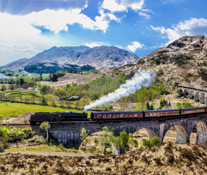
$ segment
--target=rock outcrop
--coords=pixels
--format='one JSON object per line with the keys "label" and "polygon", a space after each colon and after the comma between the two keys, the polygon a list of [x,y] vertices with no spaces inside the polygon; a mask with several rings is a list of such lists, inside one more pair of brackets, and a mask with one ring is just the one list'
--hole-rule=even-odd
{"label": "rock outcrop", "polygon": [[207,91],[207,37],[199,35],[197,36],[186,36],[179,39],[162,48],[156,50],[150,54],[140,58],[129,64],[120,67],[116,70],[127,72],[125,73],[136,72],[139,68],[146,69],[151,69],[157,71],[160,78],[163,82],[168,82],[177,83],[183,86],[190,86],[195,88],[206,89]]}

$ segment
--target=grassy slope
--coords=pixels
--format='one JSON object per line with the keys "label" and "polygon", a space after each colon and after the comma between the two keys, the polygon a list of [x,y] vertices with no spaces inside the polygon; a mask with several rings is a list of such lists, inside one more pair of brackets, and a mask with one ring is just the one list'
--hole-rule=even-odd
{"label": "grassy slope", "polygon": [[62,147],[58,146],[60,147],[53,145],[49,146],[45,144],[42,145],[35,146],[23,147],[12,147],[8,149],[7,149],[4,151],[9,153],[16,152],[25,151],[40,152],[67,152],[80,153],[83,151],[74,149],[69,149]]}
{"label": "grassy slope", "polygon": [[14,103],[7,103],[3,102],[1,103],[0,104],[0,117],[13,117],[18,116],[26,112],[53,112],[57,111],[62,112],[69,111],[80,112],[84,112],[82,111],[74,110],[59,108],[55,107],[51,107],[38,105],[22,104]]}
{"label": "grassy slope", "polygon": [[1,172],[5,174],[8,173],[20,174],[24,172],[26,174],[81,174],[79,175],[88,174],[92,175],[99,174],[131,174],[136,175],[134,174],[152,175],[156,174],[175,175],[181,175],[206,174],[207,170],[207,160],[206,147],[203,147],[194,145],[190,146],[186,145],[177,145],[169,143],[155,147],[142,149],[135,152],[125,154],[121,155],[95,155],[87,157],[69,157],[51,156],[29,155],[24,155],[17,153],[13,153],[0,154],[0,164]]}

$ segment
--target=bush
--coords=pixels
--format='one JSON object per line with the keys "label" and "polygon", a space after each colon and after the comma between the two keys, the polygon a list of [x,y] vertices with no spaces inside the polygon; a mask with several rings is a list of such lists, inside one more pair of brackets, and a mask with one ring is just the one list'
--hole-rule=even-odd
{"label": "bush", "polygon": [[202,80],[207,81],[207,75],[206,71],[207,71],[206,69],[199,69],[201,70],[197,73],[201,76]]}
{"label": "bush", "polygon": [[177,92],[179,96],[180,97],[184,95],[182,91],[182,89],[177,89]]}
{"label": "bush", "polygon": [[151,142],[148,138],[144,138],[143,137],[142,142],[145,147],[152,147],[160,144],[161,142],[159,138],[160,137],[153,137],[151,140]]}
{"label": "bush", "polygon": [[160,137],[153,137],[150,142],[150,146],[155,146],[160,144],[161,142],[159,138]]}
{"label": "bush", "polygon": [[151,146],[150,142],[148,138],[144,138],[143,137],[142,142],[145,147],[150,147]]}
{"label": "bush", "polygon": [[23,139],[28,139],[32,138],[35,134],[33,130],[32,132],[32,128],[29,127],[27,128],[22,129],[23,135]]}

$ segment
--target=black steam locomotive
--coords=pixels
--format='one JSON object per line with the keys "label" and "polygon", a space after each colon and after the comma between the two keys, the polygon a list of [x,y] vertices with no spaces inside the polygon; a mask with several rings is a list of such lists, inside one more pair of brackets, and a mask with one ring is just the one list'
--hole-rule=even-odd
{"label": "black steam locomotive", "polygon": [[45,112],[38,112],[31,115],[30,122],[31,125],[37,125],[41,123],[41,122],[48,121],[52,122],[55,121],[86,121],[87,119],[87,113],[83,113],[69,112],[47,112],[49,113]]}

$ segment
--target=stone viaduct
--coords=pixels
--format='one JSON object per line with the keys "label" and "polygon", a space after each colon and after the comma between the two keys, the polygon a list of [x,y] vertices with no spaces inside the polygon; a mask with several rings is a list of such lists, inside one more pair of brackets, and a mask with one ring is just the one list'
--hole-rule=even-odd
{"label": "stone viaduct", "polygon": [[81,138],[80,136],[82,128],[85,128],[88,135],[102,130],[102,127],[107,126],[113,127],[114,129],[113,131],[115,136],[119,135],[120,132],[124,130],[128,133],[133,133],[141,129],[145,129],[148,133],[149,139],[155,136],[159,137],[162,142],[168,130],[174,126],[177,134],[176,138],[176,142],[181,144],[186,143],[190,143],[190,136],[194,127],[197,127],[196,142],[198,144],[207,145],[207,113],[203,113],[199,114],[193,114],[185,116],[181,116],[161,118],[148,118],[136,120],[117,120],[109,121],[111,120],[103,121],[82,121],[60,122],[50,122],[51,127],[50,130],[50,134],[54,137],[61,143],[69,148],[74,147],[78,149],[81,143]]}
{"label": "stone viaduct", "polygon": [[183,91],[184,95],[186,95],[189,97],[187,98],[194,99],[195,102],[201,102],[199,103],[207,105],[207,91],[199,89],[192,88],[183,86],[177,86],[176,89],[182,89],[182,93]]}

